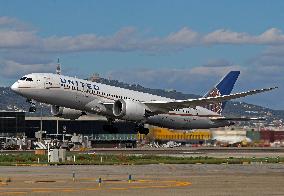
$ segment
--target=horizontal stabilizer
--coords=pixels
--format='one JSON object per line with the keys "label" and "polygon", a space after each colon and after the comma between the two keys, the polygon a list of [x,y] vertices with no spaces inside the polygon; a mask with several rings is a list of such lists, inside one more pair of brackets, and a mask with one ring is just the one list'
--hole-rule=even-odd
{"label": "horizontal stabilizer", "polygon": [[232,118],[228,117],[230,118],[222,117],[218,118],[220,117],[216,118],[210,118],[210,120],[215,121],[264,121],[267,119],[263,118],[257,118],[241,117]]}

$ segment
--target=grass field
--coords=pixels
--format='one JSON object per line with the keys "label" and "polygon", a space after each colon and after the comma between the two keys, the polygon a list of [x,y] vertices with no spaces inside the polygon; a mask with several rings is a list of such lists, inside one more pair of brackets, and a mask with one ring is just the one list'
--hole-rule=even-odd
{"label": "grass field", "polygon": [[0,166],[8,166],[24,164],[47,164],[76,165],[134,165],[157,164],[242,164],[246,163],[249,164],[254,162],[271,163],[278,163],[284,162],[284,157],[278,157],[248,158],[237,158],[233,157],[223,158],[219,158],[203,156],[197,157],[176,157],[168,156],[146,155],[109,155],[102,155],[80,154],[76,154],[68,153],[67,156],[71,157],[76,156],[76,161],[74,162],[72,157],[71,160],[73,161],[66,161],[63,163],[47,163],[47,155],[37,155],[26,153],[22,153],[20,154],[0,154]]}

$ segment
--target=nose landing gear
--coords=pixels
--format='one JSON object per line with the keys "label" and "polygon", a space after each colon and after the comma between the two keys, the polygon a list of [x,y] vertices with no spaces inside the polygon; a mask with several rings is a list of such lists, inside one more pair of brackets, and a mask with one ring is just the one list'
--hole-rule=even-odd
{"label": "nose landing gear", "polygon": [[30,105],[29,112],[32,113],[36,112],[36,110],[35,101],[31,99],[27,99],[26,102],[28,102]]}
{"label": "nose landing gear", "polygon": [[32,113],[36,112],[36,107],[32,106],[29,108],[29,112]]}

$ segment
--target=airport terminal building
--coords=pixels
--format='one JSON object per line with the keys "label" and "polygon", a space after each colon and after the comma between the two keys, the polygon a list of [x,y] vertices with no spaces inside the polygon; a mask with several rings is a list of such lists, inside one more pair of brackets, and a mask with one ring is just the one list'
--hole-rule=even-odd
{"label": "airport terminal building", "polygon": [[[39,136],[45,140],[66,141],[73,141],[73,143],[83,143],[84,138],[88,142],[88,146],[95,147],[136,147],[138,141],[143,141],[146,137],[148,142],[152,142],[165,143],[171,141],[179,142],[185,145],[188,144],[201,145],[211,143],[214,139],[212,134],[215,130],[201,130],[178,132],[166,129],[155,127],[150,127],[150,132],[148,136],[137,134],[135,127],[135,123],[125,122],[126,121],[115,122],[114,126],[117,128],[117,132],[107,132],[103,130],[103,126],[106,124],[106,120],[101,117],[97,116],[90,117],[86,116],[77,120],[68,120],[55,117],[29,117],[25,116],[25,112],[0,111],[0,146],[9,140],[18,141],[18,139],[25,138],[32,142],[38,140]],[[255,131],[240,129],[240,131],[233,130],[225,131],[221,129],[216,129],[221,133],[223,138],[230,138],[234,131],[234,136],[241,136],[244,138],[248,138],[255,144],[264,145],[268,146],[272,143],[277,142],[284,142],[284,131],[261,130]],[[80,140],[82,142],[76,142]]]}
{"label": "airport terminal building", "polygon": [[55,117],[26,117],[24,112],[20,112],[0,111],[0,138],[16,137],[20,138],[24,136],[30,139],[34,139],[37,132],[42,131],[45,138],[57,139],[62,140],[64,134],[65,139],[69,139],[74,135],[80,135],[87,136],[89,141],[96,144],[97,147],[101,144],[109,145],[118,144],[125,143],[131,146],[136,146],[137,137],[137,133],[135,131],[135,123],[120,122],[116,122],[115,125],[118,129],[116,133],[109,133],[103,130],[103,126],[107,122],[99,117],[89,118],[84,118],[80,120],[71,120],[63,119]]}
{"label": "airport terminal building", "polygon": [[[41,138],[60,140],[63,141],[64,139],[71,140],[72,136],[80,135],[83,137],[87,137],[93,147],[116,147],[125,146],[136,147],[137,141],[141,141],[147,137],[142,134],[137,134],[135,127],[135,123],[133,123],[122,121],[115,122],[114,126],[117,128],[117,132],[107,132],[103,130],[103,127],[106,123],[106,119],[98,116],[90,117],[85,116],[77,120],[70,120],[53,117],[31,117],[25,116],[25,112],[16,112],[0,111],[0,138],[5,138],[9,137],[14,138],[20,138],[25,137],[34,142],[38,137],[37,133],[41,132]],[[199,133],[189,134],[169,132],[161,133],[154,128],[151,128],[152,132],[151,136],[153,141],[162,142],[162,143],[173,140],[185,143],[189,143],[198,144],[203,143],[204,139],[209,140],[210,134],[198,132]]]}
{"label": "airport terminal building", "polygon": [[26,129],[25,118],[25,113],[23,112],[18,112],[4,111],[0,111],[0,136],[4,137],[5,136],[16,136],[24,134]]}

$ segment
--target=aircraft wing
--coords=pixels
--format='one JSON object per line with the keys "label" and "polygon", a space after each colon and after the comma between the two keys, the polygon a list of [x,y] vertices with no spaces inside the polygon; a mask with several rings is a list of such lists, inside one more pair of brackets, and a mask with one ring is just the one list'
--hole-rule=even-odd
{"label": "aircraft wing", "polygon": [[245,92],[238,93],[220,96],[212,97],[205,97],[196,99],[182,100],[178,100],[170,102],[164,101],[144,102],[143,103],[153,112],[159,113],[160,112],[166,112],[170,111],[174,109],[178,109],[191,107],[202,106],[221,102],[239,98],[245,97],[247,96],[265,92],[268,91],[278,88],[279,87],[271,87],[273,88],[268,88],[253,90]]}

